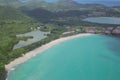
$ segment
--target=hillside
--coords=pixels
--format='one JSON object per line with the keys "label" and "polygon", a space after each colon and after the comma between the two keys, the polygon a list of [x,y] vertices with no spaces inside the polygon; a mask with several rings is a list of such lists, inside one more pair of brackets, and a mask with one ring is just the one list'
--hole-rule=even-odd
{"label": "hillside", "polygon": [[21,20],[25,18],[26,19],[28,19],[28,17],[21,12],[21,11],[16,9],[9,6],[0,6],[0,20]]}
{"label": "hillside", "polygon": [[[34,9],[30,9],[25,6],[24,6],[20,8],[22,11],[23,12],[27,15],[28,15],[38,21],[38,22],[49,23],[51,22],[57,24],[62,24],[63,22],[63,25],[68,25],[70,24],[76,25],[76,23],[77,21],[77,25],[79,21],[80,22],[83,18],[92,17],[104,16],[115,17],[120,17],[120,12],[114,9],[115,8],[106,7],[101,5],[95,4],[91,5],[93,4],[86,4],[84,5],[78,4],[71,2],[70,1],[71,5],[69,6],[65,6],[68,4],[67,3],[63,3],[66,4],[64,7],[61,2],[59,5],[56,4],[58,3],[54,3],[55,4],[57,5],[52,5],[53,3],[52,4],[51,2],[51,6],[55,6],[53,8],[51,7],[47,8],[39,7]],[[75,22],[75,23],[73,22],[71,23],[71,20],[74,20]],[[77,6],[72,6],[73,4]],[[89,7],[89,8],[87,7],[88,5]],[[56,6],[60,6],[58,7]]]}
{"label": "hillside", "polygon": [[[62,16],[62,20],[64,16],[64,21],[67,16],[67,18],[72,17],[72,18],[76,17],[79,18],[85,16],[85,17],[92,16],[112,16],[114,13],[115,15],[114,16],[119,16],[116,10],[116,13],[115,10],[114,12],[112,8],[99,4],[81,4],[76,2],[72,0],[61,0],[54,2],[49,3],[44,1],[45,0],[39,0],[33,1],[34,0],[29,0],[25,2],[24,1],[21,7],[20,8],[24,13],[32,17],[36,20],[43,22],[47,22],[52,21],[55,19],[56,21],[56,19],[60,19]],[[110,15],[106,14],[109,13]],[[112,10],[113,12],[113,13],[111,12]],[[116,14],[117,13],[117,15]]]}
{"label": "hillside", "polygon": [[30,9],[42,8],[50,11],[56,12],[59,11],[76,10],[84,10],[82,9],[86,10],[90,9],[88,10],[95,8],[95,7],[98,8],[102,8],[106,7],[106,6],[99,4],[84,4],[78,3],[72,0],[57,0],[59,1],[48,3],[50,2],[45,2],[44,0],[40,0],[32,1],[34,0],[29,0],[26,2],[22,3],[20,7],[23,8],[27,7],[25,8]]}
{"label": "hillside", "polygon": [[56,17],[56,16],[53,12],[46,10],[42,8],[35,8],[37,9],[27,10],[22,10],[25,14],[31,17],[35,20],[39,21],[40,22],[44,22],[42,23],[47,22],[48,22],[52,19]]}
{"label": "hillside", "polygon": [[[4,65],[15,58],[17,56],[21,54],[17,53],[16,52],[16,56],[13,57],[13,55],[15,55],[15,53],[13,54],[9,54],[12,52],[12,47],[13,49],[14,44],[16,44],[20,39],[16,37],[16,34],[24,33],[30,31],[30,27],[35,27],[35,24],[33,23],[31,18],[25,15],[18,10],[14,8],[7,6],[0,6],[0,80],[5,80],[6,72],[4,68]],[[22,39],[24,39],[23,37]]]}
{"label": "hillside", "polygon": [[21,4],[19,0],[0,0],[0,5],[4,5],[3,6],[5,5],[10,6],[19,7]]}

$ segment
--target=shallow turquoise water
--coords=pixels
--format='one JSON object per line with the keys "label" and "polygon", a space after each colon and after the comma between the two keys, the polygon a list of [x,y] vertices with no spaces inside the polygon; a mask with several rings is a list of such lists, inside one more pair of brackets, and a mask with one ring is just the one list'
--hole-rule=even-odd
{"label": "shallow turquoise water", "polygon": [[38,55],[32,58],[23,64],[17,66],[15,70],[10,72],[8,76],[8,80],[120,80],[120,42],[119,44],[120,39],[115,38],[106,36],[96,35],[91,35],[93,36],[89,36],[77,38],[70,40],[62,42],[50,48],[42,53],[43,54],[38,54]]}

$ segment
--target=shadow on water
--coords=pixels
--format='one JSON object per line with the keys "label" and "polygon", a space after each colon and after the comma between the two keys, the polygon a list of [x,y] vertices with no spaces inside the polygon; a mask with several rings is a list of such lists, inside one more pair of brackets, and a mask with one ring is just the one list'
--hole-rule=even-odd
{"label": "shadow on water", "polygon": [[104,55],[100,55],[98,56],[104,59],[110,60],[114,62],[120,63],[120,61],[112,57]]}
{"label": "shadow on water", "polygon": [[[107,46],[109,50],[110,50],[114,52],[114,56],[115,55],[120,57],[120,38],[112,37],[111,36],[111,40],[110,40],[107,42],[106,43]],[[112,38],[113,38],[114,39],[112,39]]]}

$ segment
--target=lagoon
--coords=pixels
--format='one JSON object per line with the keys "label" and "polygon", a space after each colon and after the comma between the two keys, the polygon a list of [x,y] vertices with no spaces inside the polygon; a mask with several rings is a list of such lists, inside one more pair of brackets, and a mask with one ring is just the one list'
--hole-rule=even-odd
{"label": "lagoon", "polygon": [[120,71],[120,42],[119,44],[120,39],[108,36],[98,35],[91,35],[93,36],[88,36],[76,38],[59,43],[41,53],[36,56],[35,56],[24,63],[13,68],[16,68],[8,73],[8,80],[120,80],[120,75],[119,77]]}
{"label": "lagoon", "polygon": [[120,18],[112,17],[89,17],[82,20],[85,21],[94,23],[107,24],[115,24],[119,25],[120,23]]}
{"label": "lagoon", "polygon": [[32,36],[34,38],[30,39],[26,40],[28,41],[22,41],[24,40],[19,41],[16,45],[14,45],[13,49],[17,49],[31,44],[39,41],[45,38],[46,37],[48,36],[46,35],[51,33],[49,32],[43,32],[39,30],[34,30],[36,31],[32,31],[27,33],[16,35],[18,37],[25,37]]}

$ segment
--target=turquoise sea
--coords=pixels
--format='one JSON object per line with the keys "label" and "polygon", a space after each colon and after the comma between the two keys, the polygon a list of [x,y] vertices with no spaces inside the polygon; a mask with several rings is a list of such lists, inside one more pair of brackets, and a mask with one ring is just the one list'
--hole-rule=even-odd
{"label": "turquoise sea", "polygon": [[62,42],[50,48],[34,57],[30,59],[26,62],[20,65],[15,67],[15,70],[11,71],[8,75],[8,80],[120,80],[120,39],[108,36],[96,35],[91,35],[93,36],[88,36],[76,38]]}

